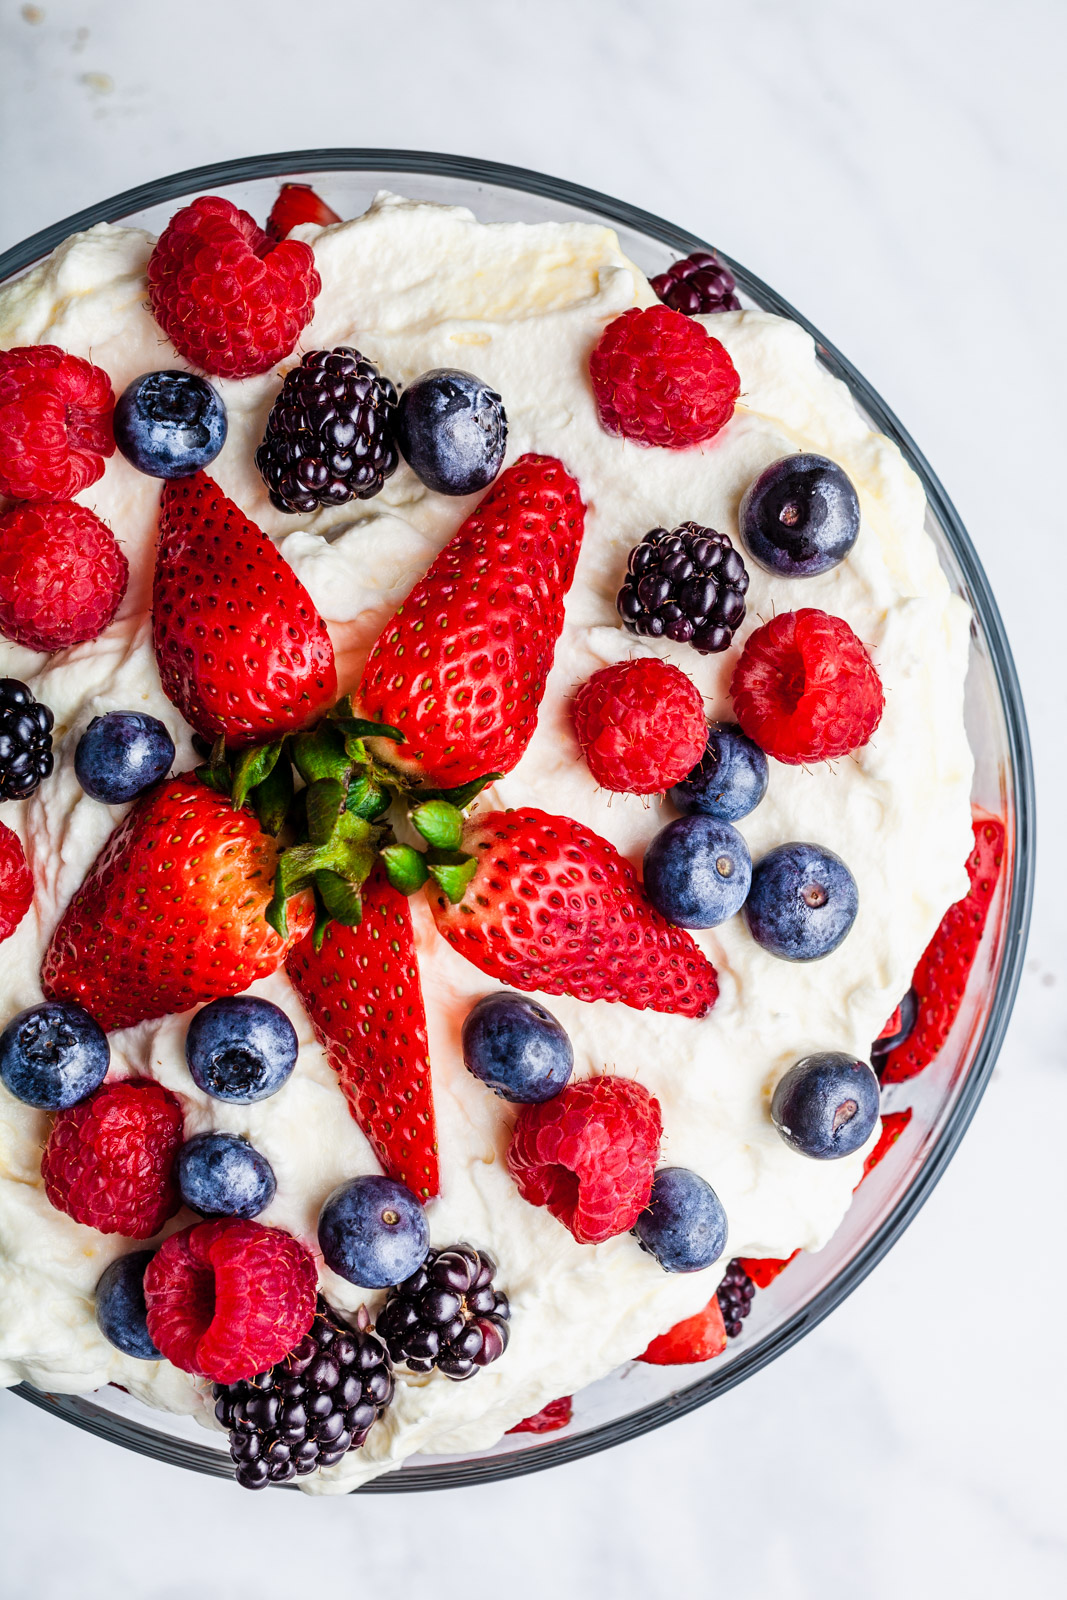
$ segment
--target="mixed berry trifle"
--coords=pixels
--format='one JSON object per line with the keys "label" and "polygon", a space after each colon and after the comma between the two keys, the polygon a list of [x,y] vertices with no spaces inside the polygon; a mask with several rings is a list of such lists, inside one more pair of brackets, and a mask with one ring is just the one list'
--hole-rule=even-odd
{"label": "mixed berry trifle", "polygon": [[413,1456],[487,1449],[507,1431],[566,1428],[575,1392],[630,1360],[695,1366],[719,1357],[758,1293],[797,1251],[822,1247],[909,1113],[880,1118],[880,1086],[918,1073],[945,1041],[997,878],[1003,826],[973,811],[963,703],[971,618],[938,566],[920,485],[893,445],[870,430],[796,324],[740,305],[724,264],[701,252],[649,282],[604,226],[479,224],[469,212],[381,195],[363,217],[341,221],[307,185],[285,185],[264,228],[224,197],[203,197],[177,211],[160,237],[106,224],[71,238],[0,298],[0,1374],[57,1392],[117,1385],[148,1404],[227,1431],[239,1482],[343,1492]]}

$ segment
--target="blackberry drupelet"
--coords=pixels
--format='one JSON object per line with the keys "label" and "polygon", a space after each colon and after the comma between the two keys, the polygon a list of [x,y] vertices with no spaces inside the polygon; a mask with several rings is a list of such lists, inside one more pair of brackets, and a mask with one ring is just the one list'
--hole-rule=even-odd
{"label": "blackberry drupelet", "polygon": [[717,1295],[728,1338],[736,1338],[742,1331],[742,1320],[748,1316],[756,1289],[753,1280],[735,1258],[729,1264],[717,1291]]}
{"label": "blackberry drupelet", "polygon": [[698,251],[673,264],[666,272],[651,279],[651,286],[661,301],[686,315],[702,315],[742,309],[735,292],[735,279],[728,269],[710,252]]}
{"label": "blackberry drupelet", "polygon": [[719,652],[729,647],[735,631],[744,618],[749,577],[743,561],[728,536],[690,521],[672,530],[653,528],[630,553],[627,577],[617,597],[617,608],[626,628],[640,635],[691,644],[700,654]]}
{"label": "blackberry drupelet", "polygon": [[54,769],[51,733],[54,719],[50,708],[37,702],[25,683],[12,678],[0,678],[0,800],[26,799]]}
{"label": "blackberry drupelet", "polygon": [[338,1463],[346,1452],[362,1445],[393,1397],[394,1383],[388,1354],[382,1341],[370,1328],[366,1312],[361,1307],[359,1327],[353,1329],[344,1323],[320,1295],[313,1325],[291,1352],[269,1370],[239,1383],[213,1386],[216,1419],[230,1431],[237,1482],[253,1490]]}
{"label": "blackberry drupelet", "polygon": [[309,352],[286,378],[269,414],[265,436],[254,457],[275,508],[292,513],[305,513],[376,495],[399,464],[391,416],[398,400],[394,385],[355,349],[343,347]]}
{"label": "blackberry drupelet", "polygon": [[490,1256],[464,1243],[439,1251],[431,1251],[420,1268],[391,1292],[375,1327],[396,1363],[404,1362],[411,1371],[426,1373],[436,1367],[453,1380],[465,1379],[500,1356],[508,1344],[510,1310],[506,1294],[492,1288],[496,1264]]}

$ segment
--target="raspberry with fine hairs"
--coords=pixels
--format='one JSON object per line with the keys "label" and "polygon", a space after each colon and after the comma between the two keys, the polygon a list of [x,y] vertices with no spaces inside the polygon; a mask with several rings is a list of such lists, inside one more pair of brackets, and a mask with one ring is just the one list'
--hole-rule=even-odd
{"label": "raspberry with fine hairs", "polygon": [[699,323],[663,304],[644,309],[633,308],[608,324],[590,357],[589,371],[603,428],[642,444],[682,449],[710,440],[731,418],[740,390],[740,380],[727,350]]}
{"label": "raspberry with fine hairs", "polygon": [[882,683],[865,647],[845,620],[810,607],[781,614],[749,636],[733,676],[731,690],[736,718],[744,733],[768,754],[783,763],[796,765],[841,757],[866,744],[879,724],[885,704]]}
{"label": "raspberry with fine hairs", "polygon": [[182,1108],[176,1096],[152,1079],[130,1079],[104,1084],[83,1102],[57,1113],[43,1154],[41,1171],[51,1205],[102,1233],[116,1233],[131,1238],[150,1238],[181,1205],[174,1164],[182,1138]]}
{"label": "raspberry with fine hairs", "polygon": [[643,1086],[631,1079],[607,1075],[571,1084],[552,1100],[521,1108],[507,1153],[507,1164],[523,1198],[533,1205],[544,1205],[581,1243],[598,1243],[630,1229],[649,1202],[662,1129],[660,1104]]}
{"label": "raspberry with fine hairs", "polygon": [[96,638],[112,621],[127,589],[128,562],[108,526],[87,507],[68,500],[47,504],[20,504],[0,517],[0,633],[19,644],[36,651],[56,651]]}
{"label": "raspberry with fine hairs", "polygon": [[104,471],[104,461],[115,449],[112,423],[115,399],[108,374],[84,359],[68,354],[55,345],[39,345],[0,352],[0,494],[19,500],[65,501],[96,482]]}
{"label": "raspberry with fine hairs", "polygon": [[707,738],[707,724],[700,692],[681,669],[655,658],[640,658],[615,664],[596,672],[577,692],[572,709],[577,738],[593,777],[606,790],[646,795],[664,791],[690,772],[702,758]]}
{"label": "raspberry with fine hairs", "polygon": [[13,934],[32,903],[34,894],[34,884],[19,835],[5,824],[0,823],[0,943]]}
{"label": "raspberry with fine hairs", "polygon": [[250,215],[219,196],[203,196],[176,213],[158,241],[147,266],[149,295],[155,318],[181,356],[211,375],[238,379],[266,372],[291,353],[310,318],[321,284],[309,245],[289,238],[275,244]]}

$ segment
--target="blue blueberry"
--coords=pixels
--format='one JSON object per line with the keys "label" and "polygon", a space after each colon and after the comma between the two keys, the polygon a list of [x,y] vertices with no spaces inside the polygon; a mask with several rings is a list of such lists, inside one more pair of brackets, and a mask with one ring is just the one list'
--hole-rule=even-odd
{"label": "blue blueberry", "polygon": [[749,487],[739,508],[739,528],[742,540],[753,557],[764,567],[781,576],[800,578],[816,576],[836,566],[849,554],[859,534],[860,510],[856,489],[844,471],[833,460],[814,454],[792,454],[772,464]]}
{"label": "blue blueberry", "polygon": [[751,890],[745,906],[745,916],[754,939],[771,954],[790,961],[817,960],[838,948],[852,928],[858,909],[858,890],[850,870],[834,852],[810,843],[788,843],[773,849],[753,867]]}
{"label": "blue blueberry", "polygon": [[764,797],[768,782],[768,763],[766,755],[735,723],[715,722],[709,726],[707,744],[700,762],[684,779],[669,790],[669,797],[679,811],[688,814],[700,813],[724,822],[734,822],[751,813]]}
{"label": "blue blueberry", "polygon": [[507,439],[507,421],[500,395],[473,374],[453,369],[435,369],[420,376],[402,391],[394,416],[394,432],[401,452],[420,480],[437,493],[462,496],[486,488],[501,471]]}
{"label": "blue blueberry", "polygon": [[164,479],[187,477],[207,466],[220,454],[227,436],[227,418],[224,403],[216,390],[206,379],[180,370],[167,370],[143,374],[131,382],[116,403],[114,414],[114,435],[118,449],[135,468],[148,475]]}
{"label": "blue blueberry", "polygon": [[63,1110],[85,1099],[104,1081],[110,1062],[110,1047],[105,1033],[87,1011],[74,1002],[54,1001],[32,1006],[15,1015],[0,1034],[0,1077],[9,1091],[18,1099],[38,1109]]}
{"label": "blue blueberry", "polygon": [[96,1287],[96,1320],[101,1331],[111,1344],[127,1355],[143,1360],[156,1361],[163,1359],[147,1330],[144,1285],[145,1271],[154,1254],[152,1250],[141,1250],[116,1258],[103,1273]]}
{"label": "blue blueberry", "polygon": [[319,1213],[318,1238],[326,1264],[340,1276],[363,1288],[383,1288],[401,1283],[421,1266],[429,1250],[429,1228],[424,1210],[413,1192],[403,1184],[383,1176],[361,1176],[343,1183],[330,1194]]}
{"label": "blue blueberry", "polygon": [[671,923],[685,928],[704,929],[718,925],[740,910],[749,892],[752,873],[750,852],[744,838],[729,824],[697,813],[671,822],[653,838],[644,856],[644,886],[650,902]]}
{"label": "blue blueberry", "polygon": [[837,1052],[818,1052],[802,1059],[786,1072],[776,1087],[771,1102],[771,1117],[781,1138],[796,1152],[818,1160],[838,1159],[860,1149],[871,1136],[879,1115],[880,1092],[877,1077],[869,1064]]}
{"label": "blue blueberry", "polygon": [[668,1167],[656,1171],[648,1207],[640,1215],[633,1231],[644,1249],[655,1257],[665,1271],[674,1273],[698,1271],[710,1266],[721,1257],[726,1245],[728,1226],[725,1210],[712,1187],[694,1171],[680,1167]]}
{"label": "blue blueberry", "polygon": [[474,1005],[464,1022],[462,1033],[463,1056],[468,1070],[506,1100],[520,1104],[542,1103],[554,1097],[568,1084],[574,1065],[573,1049],[565,1029],[545,1007],[524,995],[506,991],[486,995]]}
{"label": "blue blueberry", "polygon": [[184,1204],[205,1216],[231,1216],[252,1219],[270,1204],[276,1193],[276,1177],[267,1159],[240,1135],[223,1132],[205,1132],[186,1141],[179,1151],[177,1163],[178,1182]]}
{"label": "blue blueberry", "polygon": [[131,800],[152,786],[169,771],[175,756],[175,746],[164,724],[153,716],[127,711],[114,711],[93,718],[79,740],[75,754],[75,772],[82,789],[93,798],[107,803],[118,804]]}
{"label": "blue blueberry", "polygon": [[276,1093],[288,1080],[298,1056],[297,1034],[285,1012],[271,1002],[247,995],[211,1001],[194,1016],[186,1036],[186,1057],[190,1072],[199,1089],[216,1098],[233,1103],[257,1102]]}

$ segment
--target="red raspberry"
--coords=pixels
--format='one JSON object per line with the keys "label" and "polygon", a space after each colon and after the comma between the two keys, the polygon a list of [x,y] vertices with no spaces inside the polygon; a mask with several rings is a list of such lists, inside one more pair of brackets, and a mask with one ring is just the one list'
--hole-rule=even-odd
{"label": "red raspberry", "polygon": [[175,214],[157,243],[148,264],[149,297],[157,321],[180,354],[209,374],[239,379],[265,372],[290,354],[313,313],[313,302],[322,287],[311,248],[301,241],[287,240],[274,244],[249,215],[219,196],[201,197]]}
{"label": "red raspberry", "polygon": [[682,1321],[654,1340],[637,1359],[650,1364],[665,1365],[699,1363],[715,1358],[726,1348],[727,1334],[721,1306],[716,1293],[702,1311]]}
{"label": "red raspberry", "polygon": [[51,344],[0,351],[0,495],[22,500],[64,501],[98,481],[115,446],[111,423],[115,400],[109,376],[100,368]]}
{"label": "red raspberry", "polygon": [[557,1431],[569,1425],[573,1415],[572,1397],[565,1396],[548,1403],[538,1412],[524,1419],[507,1431],[511,1434],[527,1432],[537,1434]]}
{"label": "red raspberry", "polygon": [[843,619],[812,608],[781,614],[750,635],[733,675],[731,689],[736,717],[745,734],[781,763],[796,765],[843,756],[867,743],[880,722],[884,706],[883,686],[865,647]]}
{"label": "red raspberry", "polygon": [[576,734],[593,776],[604,789],[645,795],[661,792],[682,779],[700,762],[706,747],[708,728],[701,693],[681,669],[655,658],[639,658],[613,665],[596,672],[579,690],[572,705]]}
{"label": "red raspberry", "polygon": [[103,1233],[118,1233],[130,1238],[150,1238],[181,1206],[174,1163],[182,1140],[182,1109],[176,1096],[152,1079],[134,1079],[105,1083],[83,1102],[57,1113],[43,1154],[41,1171],[51,1205]]}
{"label": "red raspberry", "polygon": [[607,326],[590,358],[589,371],[603,428],[643,444],[682,449],[710,439],[731,419],[741,384],[728,352],[700,323],[662,304],[646,309],[630,309]]}
{"label": "red raspberry", "polygon": [[20,645],[39,651],[55,651],[96,638],[110,624],[127,589],[128,561],[107,526],[87,507],[68,500],[46,505],[19,505],[0,517],[0,632]]}
{"label": "red raspberry", "polygon": [[34,886],[21,841],[16,833],[0,821],[0,943],[9,938],[14,932],[32,903],[34,894]]}
{"label": "red raspberry", "polygon": [[317,1274],[313,1258],[303,1245],[284,1231],[252,1221],[226,1218],[192,1225],[170,1236],[149,1263],[144,1280],[149,1335],[174,1366],[221,1383],[239,1382],[270,1368],[293,1348],[310,1329],[316,1308]]}
{"label": "red raspberry", "polygon": [[649,1200],[662,1127],[659,1102],[636,1081],[613,1075],[573,1083],[551,1101],[521,1108],[507,1154],[507,1163],[523,1198],[532,1204],[545,1206],[582,1243],[598,1243],[630,1229]]}

